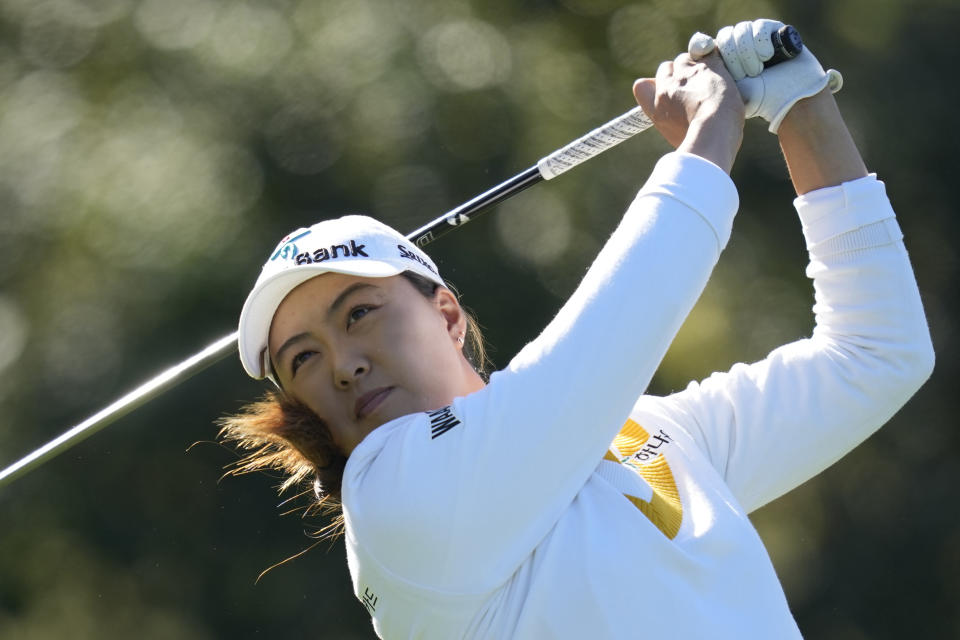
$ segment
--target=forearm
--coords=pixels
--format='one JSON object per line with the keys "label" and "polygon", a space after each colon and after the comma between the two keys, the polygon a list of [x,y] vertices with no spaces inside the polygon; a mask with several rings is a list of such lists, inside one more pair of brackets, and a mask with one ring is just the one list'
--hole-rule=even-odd
{"label": "forearm", "polygon": [[797,195],[802,195],[814,190],[841,184],[867,175],[867,170],[860,154],[843,120],[833,96],[827,88],[819,93],[794,105],[782,123],[778,132],[780,142]]}

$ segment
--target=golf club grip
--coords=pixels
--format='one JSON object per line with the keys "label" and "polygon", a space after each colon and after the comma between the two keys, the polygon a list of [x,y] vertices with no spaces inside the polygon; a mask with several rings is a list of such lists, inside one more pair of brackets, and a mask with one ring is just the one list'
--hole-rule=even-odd
{"label": "golf club grip", "polygon": [[[538,161],[537,166],[543,178],[549,180],[641,132],[653,125],[652,120],[638,106],[590,132]],[[774,55],[763,64],[766,68],[796,57],[802,50],[803,45],[801,37],[795,28],[790,25],[785,25],[771,35],[771,42],[774,48]]]}
{"label": "golf club grip", "polygon": [[543,178],[549,180],[569,170],[587,160],[653,126],[653,121],[638,106],[590,132],[538,161],[537,166]]}

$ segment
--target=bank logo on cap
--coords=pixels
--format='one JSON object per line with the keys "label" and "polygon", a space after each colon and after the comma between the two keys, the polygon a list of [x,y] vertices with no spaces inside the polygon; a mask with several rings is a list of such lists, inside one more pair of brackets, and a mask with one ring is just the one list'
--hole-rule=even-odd
{"label": "bank logo on cap", "polygon": [[341,257],[370,257],[364,250],[366,245],[362,244],[357,244],[352,238],[349,242],[349,246],[345,244],[334,244],[329,249],[325,248],[320,248],[312,252],[295,253],[296,249],[294,247],[295,261],[297,265],[317,263]]}
{"label": "bank logo on cap", "polygon": [[271,256],[270,261],[278,259],[288,259],[294,256],[297,252],[297,248],[295,241],[300,239],[310,234],[312,230],[307,230],[295,236],[289,235],[282,240],[281,241],[273,255]]}

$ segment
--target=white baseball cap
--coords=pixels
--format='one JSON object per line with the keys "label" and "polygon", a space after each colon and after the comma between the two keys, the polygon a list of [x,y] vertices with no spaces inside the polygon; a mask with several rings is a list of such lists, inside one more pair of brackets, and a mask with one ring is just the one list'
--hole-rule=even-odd
{"label": "white baseball cap", "polygon": [[421,250],[394,229],[370,217],[359,215],[350,215],[320,222],[308,228],[300,228],[283,238],[267,260],[242,309],[239,322],[239,353],[245,371],[254,379],[273,378],[268,346],[268,337],[274,314],[282,301],[294,288],[317,275],[332,272],[368,277],[389,277],[409,270],[439,284],[444,284],[433,261]]}

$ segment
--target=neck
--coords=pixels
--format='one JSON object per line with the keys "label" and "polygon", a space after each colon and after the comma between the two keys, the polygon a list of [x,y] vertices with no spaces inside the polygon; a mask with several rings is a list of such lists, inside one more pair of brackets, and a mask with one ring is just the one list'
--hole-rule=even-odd
{"label": "neck", "polygon": [[468,395],[483,388],[487,385],[482,378],[473,368],[468,361],[464,358],[462,362],[463,371],[461,388],[464,389],[460,395]]}

